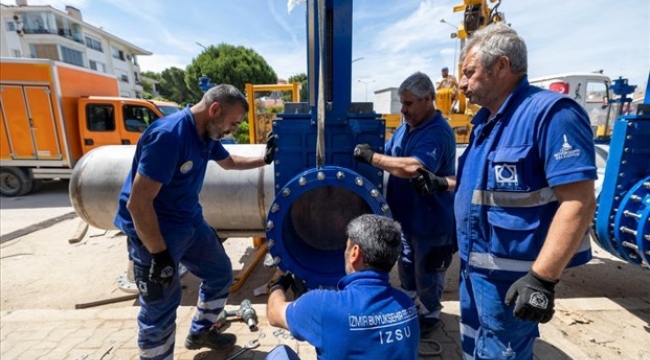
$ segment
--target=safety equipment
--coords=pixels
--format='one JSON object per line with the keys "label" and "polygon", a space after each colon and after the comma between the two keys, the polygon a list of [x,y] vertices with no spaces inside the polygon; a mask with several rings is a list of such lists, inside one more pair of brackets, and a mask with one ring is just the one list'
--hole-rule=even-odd
{"label": "safety equipment", "polygon": [[271,292],[276,288],[278,287],[282,288],[285,292],[294,285],[294,281],[292,273],[288,273],[281,276],[270,286]]}
{"label": "safety equipment", "polygon": [[431,172],[424,168],[421,167],[416,170],[420,175],[414,178],[410,179],[411,183],[417,192],[422,196],[429,195],[437,191],[446,191],[448,188],[448,182],[445,177],[441,177],[437,176]]}
{"label": "safety equipment", "polygon": [[363,144],[357,144],[355,147],[354,152],[354,156],[357,161],[363,162],[368,164],[372,164],[372,158],[375,152],[372,150],[370,144],[365,143]]}
{"label": "safety equipment", "polygon": [[530,272],[511,285],[505,297],[505,304],[510,306],[516,298],[515,308],[513,312],[516,317],[523,320],[532,321],[543,323],[550,321],[554,313],[554,291],[555,285],[560,281],[554,280],[546,279],[536,274],[531,270]]}
{"label": "safety equipment", "polygon": [[151,254],[152,258],[149,275],[149,280],[154,283],[159,283],[163,285],[163,286],[167,286],[171,283],[176,271],[176,266],[173,258],[170,252],[166,249],[162,251],[154,254]]}
{"label": "safety equipment", "polygon": [[277,148],[275,145],[275,135],[271,132],[270,132],[267,137],[265,153],[264,157],[264,161],[266,164],[270,164],[273,162]]}

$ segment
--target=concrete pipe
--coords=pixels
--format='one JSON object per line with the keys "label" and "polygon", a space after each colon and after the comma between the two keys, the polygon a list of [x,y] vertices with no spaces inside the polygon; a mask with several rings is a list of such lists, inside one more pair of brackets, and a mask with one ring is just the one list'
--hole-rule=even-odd
{"label": "concrete pipe", "polygon": [[[203,208],[204,217],[210,226],[216,229],[221,238],[238,237],[264,236],[266,213],[274,198],[272,165],[250,170],[224,170],[214,162],[209,162],[199,201]],[[75,210],[83,220],[92,226],[102,229],[114,229],[113,220],[117,208],[118,196],[124,181],[130,169],[136,146],[104,146],[93,150],[80,159],[73,170],[69,191],[71,202]],[[224,145],[231,154],[254,157],[263,155],[265,145],[239,145]]]}

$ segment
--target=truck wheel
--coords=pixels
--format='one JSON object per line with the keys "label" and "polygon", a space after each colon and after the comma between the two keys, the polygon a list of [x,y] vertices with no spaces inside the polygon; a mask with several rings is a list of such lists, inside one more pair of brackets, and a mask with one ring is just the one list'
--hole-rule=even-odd
{"label": "truck wheel", "polygon": [[12,167],[4,167],[0,169],[0,195],[8,197],[13,197],[25,195],[31,191],[33,186],[33,182],[25,172],[18,168]]}

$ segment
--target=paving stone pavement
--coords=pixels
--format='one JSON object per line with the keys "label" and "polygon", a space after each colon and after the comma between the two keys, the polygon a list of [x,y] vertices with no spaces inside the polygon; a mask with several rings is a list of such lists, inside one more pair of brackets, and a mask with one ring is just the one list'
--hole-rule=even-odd
{"label": "paving stone pavement", "polygon": [[[84,360],[138,359],[136,318],[138,310],[137,306],[116,308],[99,308],[76,310],[32,310],[4,311],[0,312],[1,323],[0,334],[0,358],[5,359],[28,360],[39,359]],[[260,346],[241,355],[237,359],[246,360],[261,360],[277,345],[286,344],[295,350],[302,360],[316,360],[316,353],[311,345],[296,340],[286,332],[276,333],[278,329],[270,326],[265,316],[266,305],[253,304],[258,315],[259,323],[257,331],[250,331],[243,322],[230,321],[225,331],[236,334],[238,338],[235,349],[228,353],[220,353],[206,350],[186,350],[183,345],[195,307],[189,306],[182,306],[178,308],[175,353],[175,359],[184,360],[195,359],[224,359],[241,348],[248,342],[258,338]],[[420,345],[421,359],[461,359],[461,354],[458,321],[458,303],[454,301],[444,302],[443,325],[428,339],[422,341]],[[543,342],[537,342],[535,353],[536,359],[587,359],[577,348],[572,356]],[[237,307],[228,305],[226,309],[233,310]],[[440,348],[432,340],[440,344]]]}

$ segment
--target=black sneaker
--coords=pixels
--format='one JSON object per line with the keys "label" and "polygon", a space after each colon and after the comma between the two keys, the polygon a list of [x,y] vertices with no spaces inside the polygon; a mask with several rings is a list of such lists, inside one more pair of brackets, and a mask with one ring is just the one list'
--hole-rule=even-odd
{"label": "black sneaker", "polygon": [[427,338],[432,334],[439,328],[443,325],[439,319],[425,319],[421,318],[419,319],[420,331],[420,338]]}
{"label": "black sneaker", "polygon": [[219,351],[232,348],[236,342],[237,338],[234,334],[222,333],[216,328],[213,328],[198,335],[189,334],[185,341],[185,347],[190,350],[197,350],[206,347],[212,350]]}

